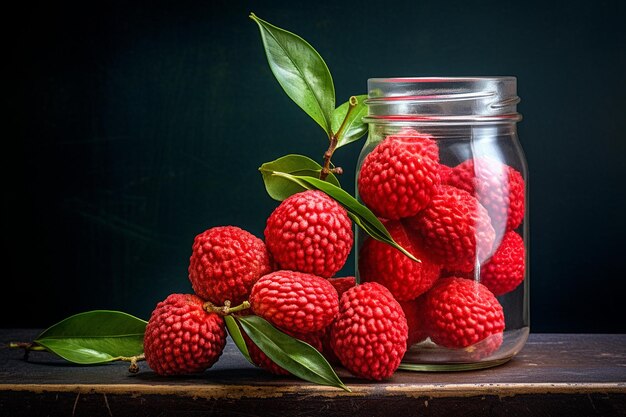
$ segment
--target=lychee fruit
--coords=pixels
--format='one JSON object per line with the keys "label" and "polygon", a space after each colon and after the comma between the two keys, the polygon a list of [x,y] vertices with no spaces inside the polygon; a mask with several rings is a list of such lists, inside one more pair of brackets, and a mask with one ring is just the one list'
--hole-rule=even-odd
{"label": "lychee fruit", "polygon": [[[265,370],[276,375],[290,375],[291,373],[278,365],[267,356],[249,337],[245,332],[242,332],[250,357],[253,363]],[[282,331],[286,334],[304,342],[307,343],[320,352],[322,349],[322,344],[319,332],[302,334],[295,333],[283,330]]]}
{"label": "lychee fruit", "polygon": [[510,292],[519,286],[523,280],[525,275],[525,246],[522,238],[515,231],[509,231],[504,236],[493,256],[482,265],[480,269],[480,275],[474,270],[469,272],[453,271],[442,271],[441,277],[449,277],[453,276],[462,277],[468,279],[478,280],[497,296]]}
{"label": "lychee fruit", "polygon": [[464,190],[477,197],[480,203],[487,209],[498,236],[502,236],[506,231],[516,229],[523,220],[525,208],[525,182],[519,171],[490,157],[477,157],[465,161],[453,168],[445,183]]}
{"label": "lychee fruit", "polygon": [[398,219],[415,215],[421,210],[428,205],[440,182],[438,166],[437,143],[430,138],[418,136],[401,136],[391,135],[378,144],[364,159],[358,177],[358,192],[362,201],[379,216],[388,219]]}
{"label": "lychee fruit", "polygon": [[454,187],[442,185],[428,207],[414,217],[406,219],[405,223],[409,228],[417,231],[423,237],[424,247],[437,262],[443,265],[446,270],[467,272],[472,270],[477,262],[481,262],[491,255],[491,251],[495,240],[495,232],[486,209],[472,196],[467,192]]}
{"label": "lychee fruit", "polygon": [[352,248],[353,240],[352,224],[345,209],[338,203],[323,192],[315,190],[310,190],[295,194],[284,200],[273,212],[267,220],[265,231],[265,238],[267,246],[273,257],[281,269],[291,270],[314,274],[326,278],[330,278],[343,267]]}
{"label": "lychee fruit", "polygon": [[408,329],[407,322],[401,307],[386,288],[376,283],[365,283],[354,287],[344,293],[341,297],[339,315],[333,324],[331,330],[331,347],[343,366],[356,376],[368,379],[381,380],[390,377],[398,367],[407,348]]}
{"label": "lychee fruit", "polygon": [[353,276],[349,276],[347,277],[343,277],[329,278],[328,280],[337,292],[339,298],[344,292],[353,287],[356,286],[356,278]]}
{"label": "lychee fruit", "polygon": [[[447,348],[466,348],[480,342],[489,337],[503,332],[505,325],[504,316],[502,307],[494,295],[481,283],[463,278],[450,277],[440,279],[430,291],[420,300],[424,326],[427,333],[434,343]],[[499,347],[499,343],[490,343],[489,350],[493,351]],[[502,342],[500,337],[494,336],[491,340]]]}
{"label": "lychee fruit", "polygon": [[443,164],[439,164],[439,173],[441,184],[448,184],[448,180],[452,172],[453,168]]}
{"label": "lychee fruit", "polygon": [[253,285],[260,277],[271,272],[270,257],[265,245],[262,240],[246,231],[234,226],[223,226],[209,229],[195,237],[188,270],[189,276],[194,292],[203,299],[208,300],[217,305],[223,305],[226,300],[230,300],[232,305],[237,305],[246,300]]}
{"label": "lychee fruit", "polygon": [[507,293],[517,288],[524,278],[525,272],[525,247],[524,242],[520,235],[513,231],[509,231],[504,236],[498,248],[490,259],[480,268],[480,282],[484,285],[497,296]]}
{"label": "lychee fruit", "polygon": [[338,313],[338,297],[337,292],[333,286],[327,279],[304,273],[286,270],[282,270],[271,273],[260,278],[253,287],[249,299],[252,311],[257,315],[265,319],[279,328],[294,333],[309,333],[318,331],[328,326],[336,317]]}
{"label": "lychee fruit", "polygon": [[410,151],[416,154],[421,154],[427,156],[434,161],[439,162],[439,148],[436,141],[432,135],[423,132],[419,132],[414,129],[406,126],[396,133],[391,135],[388,135],[386,139],[392,138],[391,140],[401,141]]}
{"label": "lychee fruit", "polygon": [[413,300],[429,289],[440,275],[441,267],[432,258],[429,252],[425,250],[420,237],[413,233],[409,234],[400,221],[389,220],[383,223],[395,241],[422,262],[415,262],[401,252],[389,245],[371,238],[367,239],[359,251],[358,263],[359,267],[359,277],[361,282],[378,282],[387,288],[397,301]]}
{"label": "lychee fruit", "polygon": [[156,306],[146,327],[144,338],[144,351],[146,360],[150,368],[160,375],[175,375],[202,372],[212,366],[219,359],[226,343],[225,325],[222,317],[214,313],[207,313],[203,308],[203,301],[195,295],[179,294],[172,294]]}
{"label": "lychee fruit", "polygon": [[408,327],[408,335],[407,346],[408,348],[414,344],[424,341],[428,336],[426,332],[424,331],[423,314],[421,310],[421,299],[415,299],[417,300],[399,301],[399,303],[402,308],[406,318]]}

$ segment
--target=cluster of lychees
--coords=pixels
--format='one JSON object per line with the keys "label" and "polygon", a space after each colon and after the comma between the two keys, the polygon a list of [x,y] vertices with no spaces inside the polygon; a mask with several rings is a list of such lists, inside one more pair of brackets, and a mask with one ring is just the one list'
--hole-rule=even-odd
{"label": "cluster of lychees", "polygon": [[[524,180],[517,170],[489,157],[471,158],[452,168],[440,163],[438,143],[431,137],[409,129],[385,138],[364,159],[357,182],[360,197],[381,219],[394,240],[421,261],[417,263],[390,245],[368,238],[359,250],[359,273],[362,284],[357,286],[354,277],[333,278],[345,263],[353,245],[352,225],[345,209],[322,191],[303,191],[284,200],[267,219],[264,241],[235,226],[215,227],[195,236],[188,273],[195,295],[174,294],[158,304],[148,324],[144,342],[146,361],[158,374],[176,374],[203,371],[217,361],[225,345],[226,334],[223,314],[256,314],[285,333],[312,345],[332,363],[339,363],[359,377],[381,380],[394,374],[407,348],[428,338],[439,346],[456,349],[481,346],[471,350],[473,360],[490,354],[500,346],[505,325],[503,308],[496,297],[516,289],[525,277],[525,245],[517,231],[524,217]],[[244,337],[252,362],[277,375],[290,373],[272,361],[244,332]]]}
{"label": "cluster of lychees", "polygon": [[[285,199],[268,218],[265,231],[265,242],[240,228],[229,226],[212,228],[195,237],[189,268],[189,276],[195,295],[172,294],[156,307],[147,326],[144,341],[145,356],[149,366],[157,373],[165,375],[204,371],[218,360],[225,345],[226,334],[223,314],[254,314],[263,318],[285,333],[308,343],[319,351],[332,363],[340,363],[355,375],[378,380],[391,376],[398,367],[407,347],[408,328],[402,308],[386,288],[376,282],[355,286],[355,277],[332,278],[344,265],[353,245],[352,225],[345,209],[321,191],[304,191]],[[247,348],[253,362],[272,373],[281,374],[289,373],[269,359],[244,333]],[[239,310],[237,304],[249,302],[250,309]]]}
{"label": "cluster of lychees", "polygon": [[512,291],[523,281],[525,272],[525,247],[521,236],[515,231],[522,223],[525,207],[525,185],[522,175],[517,170],[490,157],[475,157],[452,167],[441,164],[438,145],[431,136],[411,129],[403,129],[399,133],[387,136],[364,158],[358,178],[359,197],[383,222],[393,238],[403,247],[420,259],[421,263],[415,262],[391,247],[372,239],[365,241],[359,252],[359,276],[361,281],[377,282],[387,287],[403,307],[409,326],[409,346],[429,338],[438,345],[447,348],[466,348],[481,342],[480,356],[485,357],[501,345],[505,323],[503,309],[496,296]]}

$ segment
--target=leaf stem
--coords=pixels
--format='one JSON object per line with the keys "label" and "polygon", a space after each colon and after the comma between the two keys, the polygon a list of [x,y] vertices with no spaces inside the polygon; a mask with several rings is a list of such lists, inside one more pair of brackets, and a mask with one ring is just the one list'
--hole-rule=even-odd
{"label": "leaf stem", "polygon": [[42,346],[38,345],[33,342],[11,342],[8,344],[8,348],[13,349],[23,349],[33,351],[46,351],[46,349]]}
{"label": "leaf stem", "polygon": [[358,103],[358,99],[354,96],[350,96],[348,109],[343,121],[337,132],[333,133],[331,132],[329,139],[330,142],[327,150],[324,154],[324,162],[323,167],[320,173],[320,179],[324,181],[331,172],[339,175],[343,173],[343,169],[340,167],[330,168],[331,163],[331,159],[337,146],[339,139],[343,133],[348,119],[351,113]]}
{"label": "leaf stem", "polygon": [[10,349],[24,349],[24,354],[23,359],[28,362],[29,356],[30,351],[48,351],[45,347],[40,345],[35,342],[10,342],[6,347]]}
{"label": "leaf stem", "polygon": [[145,360],[145,355],[143,352],[142,354],[134,356],[129,357],[121,356],[117,358],[116,359],[120,361],[130,362],[129,369],[127,370],[131,373],[136,373],[139,371],[139,367],[137,363],[137,362]]}
{"label": "leaf stem", "polygon": [[349,99],[348,106],[349,106],[343,121],[341,125],[335,134],[337,138],[337,139],[341,137],[345,128],[347,121],[348,120],[350,115],[354,108],[358,105],[358,101],[357,97],[353,96],[352,95]]}

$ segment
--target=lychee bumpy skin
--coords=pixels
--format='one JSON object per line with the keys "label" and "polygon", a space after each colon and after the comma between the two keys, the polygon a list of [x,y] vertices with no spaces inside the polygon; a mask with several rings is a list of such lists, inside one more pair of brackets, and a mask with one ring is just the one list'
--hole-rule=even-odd
{"label": "lychee bumpy skin", "polygon": [[212,366],[219,359],[226,343],[225,323],[222,317],[214,313],[207,313],[203,308],[203,300],[194,295],[182,294],[172,294],[156,306],[146,327],[144,338],[144,351],[146,360],[150,368],[159,375],[176,375],[202,372]]}
{"label": "lychee bumpy skin", "polygon": [[415,215],[422,209],[427,206],[440,183],[438,149],[435,141],[428,137],[416,136],[392,136],[388,137],[377,145],[364,159],[358,177],[358,190],[360,199],[378,216],[388,219],[398,219]]}
{"label": "lychee bumpy skin", "polygon": [[217,305],[222,305],[228,300],[234,305],[240,304],[248,298],[252,286],[259,278],[272,270],[270,263],[270,257],[265,245],[262,240],[242,229],[234,226],[223,226],[209,229],[195,237],[188,271],[190,280],[194,291],[200,297]]}
{"label": "lychee bumpy skin", "polygon": [[364,283],[345,292],[340,299],[339,316],[333,324],[331,331],[331,347],[343,366],[356,376],[374,380],[381,380],[390,377],[398,367],[407,348],[408,329],[407,322],[401,307],[386,288],[376,283]]}
{"label": "lychee bumpy skin", "polygon": [[525,245],[521,236],[514,231],[509,231],[503,237],[497,249],[491,257],[481,266],[479,276],[477,270],[473,270],[469,272],[453,271],[442,271],[442,277],[462,277],[468,279],[476,280],[487,287],[494,295],[499,296],[515,290],[523,281],[525,277]]}
{"label": "lychee bumpy skin", "polygon": [[437,194],[432,199],[430,205],[416,216],[405,220],[405,224],[411,229],[417,231],[423,239],[425,250],[429,252],[431,256],[447,270],[467,272],[473,270],[477,262],[481,262],[490,257],[495,238],[495,232],[486,209],[477,200],[467,192],[454,187],[441,185]]}
{"label": "lychee bumpy skin", "polygon": [[410,151],[415,154],[419,154],[428,157],[434,161],[439,162],[439,148],[435,139],[430,135],[423,132],[419,132],[413,128],[405,127],[396,133],[391,135],[388,135],[386,139],[390,139],[401,143]]}
{"label": "lychee bumpy skin", "polygon": [[447,184],[453,168],[443,164],[439,164],[439,169],[438,169],[441,182],[441,184]]}
{"label": "lychee bumpy skin", "polygon": [[496,335],[490,339],[500,342],[489,346],[490,351],[497,349],[502,340],[498,335],[502,335],[505,325],[504,316],[502,307],[494,295],[484,285],[472,280],[457,277],[441,278],[434,287],[420,299],[424,327],[425,331],[434,343],[447,348],[465,348],[476,344],[489,337]]}
{"label": "lychee bumpy skin", "polygon": [[523,240],[520,235],[513,231],[510,231],[505,234],[498,248],[488,262],[481,267],[480,274],[480,282],[484,285],[497,296],[510,292],[517,288],[524,279],[525,273],[525,246]]}
{"label": "lychee bumpy skin", "polygon": [[520,172],[507,165],[488,157],[479,157],[467,160],[453,168],[444,183],[464,190],[475,196],[488,212],[497,235],[501,237],[505,232],[516,229],[522,222],[525,210],[525,182]]}
{"label": "lychee bumpy skin", "polygon": [[298,333],[309,333],[321,330],[330,324],[336,317],[338,313],[338,297],[337,292],[331,283],[326,279],[310,274],[286,270],[280,270],[261,277],[253,287],[250,297],[251,310],[257,315],[265,319],[280,329]]}
{"label": "lychee bumpy skin", "polygon": [[316,275],[326,278],[330,278],[343,267],[352,248],[353,242],[352,224],[345,209],[337,202],[321,191],[310,190],[295,194],[284,200],[273,212],[267,220],[265,231],[265,240],[269,250],[280,269],[298,271]]}
{"label": "lychee bumpy skin", "polygon": [[389,220],[383,223],[395,241],[422,262],[415,262],[399,251],[387,244],[368,237],[360,250],[358,259],[360,278],[362,282],[378,282],[387,288],[393,295],[395,299],[405,301],[415,299],[430,288],[439,277],[441,270],[440,265],[434,261],[432,256],[424,249],[421,237],[414,233],[409,233],[400,221]]}

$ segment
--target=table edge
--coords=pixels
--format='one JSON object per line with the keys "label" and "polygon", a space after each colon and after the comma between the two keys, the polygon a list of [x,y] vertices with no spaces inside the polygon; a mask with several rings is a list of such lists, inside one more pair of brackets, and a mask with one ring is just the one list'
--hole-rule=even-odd
{"label": "table edge", "polygon": [[104,394],[137,396],[146,395],[160,395],[209,399],[276,398],[288,396],[343,397],[373,397],[382,396],[415,398],[420,397],[438,398],[452,397],[501,396],[556,394],[626,394],[626,382],[604,382],[602,383],[520,383],[452,384],[413,385],[409,384],[385,385],[349,385],[350,393],[330,387],[313,385],[278,386],[274,385],[223,385],[211,384],[175,386],[171,385],[109,384],[0,384],[0,392],[29,392],[38,394],[55,393]]}

